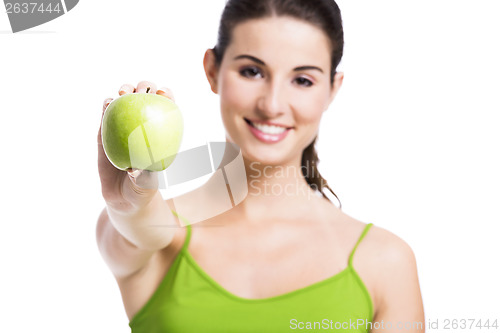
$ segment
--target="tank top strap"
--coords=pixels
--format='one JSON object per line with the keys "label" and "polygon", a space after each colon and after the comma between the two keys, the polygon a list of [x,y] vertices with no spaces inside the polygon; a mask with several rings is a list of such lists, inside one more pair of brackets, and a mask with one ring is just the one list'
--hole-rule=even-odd
{"label": "tank top strap", "polygon": [[191,235],[191,231],[192,229],[190,224],[189,224],[185,227],[187,228],[185,240],[182,249],[183,251],[187,251],[188,246],[190,241]]}
{"label": "tank top strap", "polygon": [[373,223],[370,223],[366,225],[357,242],[350,254],[348,262],[349,267],[350,266],[352,266],[353,257],[356,250],[358,246],[369,230]]}
{"label": "tank top strap", "polygon": [[186,230],[186,235],[184,243],[182,249],[182,251],[185,251],[187,248],[189,244],[191,236],[191,224],[182,216],[176,212],[172,210],[171,211],[171,212],[185,223],[187,231]]}

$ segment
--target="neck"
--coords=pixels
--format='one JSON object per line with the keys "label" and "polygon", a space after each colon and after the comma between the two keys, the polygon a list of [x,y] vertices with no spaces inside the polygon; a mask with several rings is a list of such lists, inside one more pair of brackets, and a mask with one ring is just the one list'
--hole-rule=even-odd
{"label": "neck", "polygon": [[245,160],[245,165],[247,176],[248,194],[245,200],[241,204],[240,210],[248,220],[259,220],[267,218],[287,218],[288,213],[292,215],[296,213],[296,209],[305,208],[310,208],[312,204],[317,197],[314,190],[310,187],[302,173],[299,159],[282,165],[268,165],[258,162]]}
{"label": "neck", "polygon": [[[231,209],[231,214],[237,214],[239,220],[257,224],[264,223],[271,220],[295,220],[299,217],[297,214],[308,215],[315,206],[324,200],[310,186],[307,182],[302,172],[301,163],[301,155],[291,160],[279,165],[272,165],[250,160],[243,156],[248,193],[244,200]],[[235,152],[227,149],[222,160],[222,165],[235,158]]]}

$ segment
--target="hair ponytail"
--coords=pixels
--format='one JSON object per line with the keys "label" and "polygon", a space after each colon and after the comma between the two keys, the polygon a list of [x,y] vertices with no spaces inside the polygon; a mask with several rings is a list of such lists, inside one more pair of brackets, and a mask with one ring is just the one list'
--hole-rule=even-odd
{"label": "hair ponytail", "polygon": [[319,162],[319,158],[315,149],[315,144],[317,139],[317,135],[309,146],[304,149],[301,161],[301,169],[304,176],[307,182],[312,189],[320,192],[327,200],[331,201],[325,194],[323,190],[325,188],[327,189],[335,196],[339,203],[339,208],[342,209],[342,204],[337,196],[329,186],[326,180],[320,174],[317,166]]}

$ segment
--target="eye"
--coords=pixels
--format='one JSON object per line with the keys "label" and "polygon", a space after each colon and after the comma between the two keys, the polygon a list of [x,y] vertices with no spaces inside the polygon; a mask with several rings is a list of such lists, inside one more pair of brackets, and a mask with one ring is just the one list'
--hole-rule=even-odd
{"label": "eye", "polygon": [[241,75],[248,78],[252,78],[260,74],[262,77],[260,70],[256,67],[249,67],[242,69],[240,72]]}
{"label": "eye", "polygon": [[300,77],[296,79],[296,81],[300,86],[309,87],[313,85],[313,83],[309,80],[303,77]]}

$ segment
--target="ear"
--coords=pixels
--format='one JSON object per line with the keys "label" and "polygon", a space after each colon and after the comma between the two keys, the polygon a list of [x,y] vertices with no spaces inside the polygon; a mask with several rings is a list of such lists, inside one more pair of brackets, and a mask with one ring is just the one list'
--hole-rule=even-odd
{"label": "ear", "polygon": [[217,84],[217,80],[218,70],[215,59],[215,55],[213,49],[208,49],[206,50],[203,62],[205,73],[211,87],[211,90],[216,94],[218,93]]}
{"label": "ear", "polygon": [[336,95],[342,85],[344,77],[344,73],[342,72],[337,72],[334,77],[333,83],[332,87],[330,91],[330,96],[328,102],[328,104],[325,109],[326,112],[326,110],[332,102]]}

